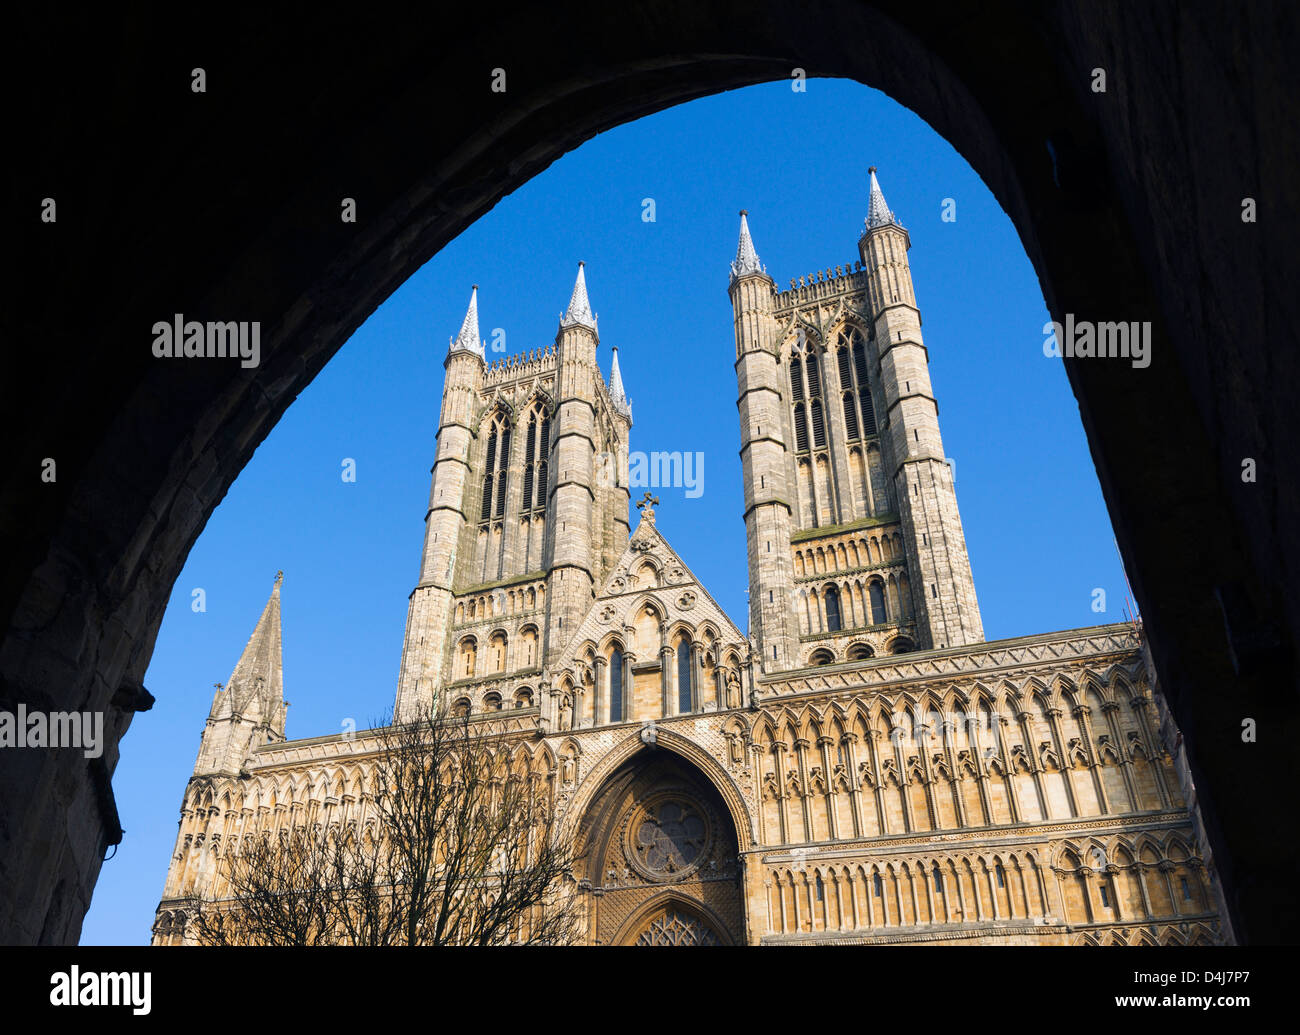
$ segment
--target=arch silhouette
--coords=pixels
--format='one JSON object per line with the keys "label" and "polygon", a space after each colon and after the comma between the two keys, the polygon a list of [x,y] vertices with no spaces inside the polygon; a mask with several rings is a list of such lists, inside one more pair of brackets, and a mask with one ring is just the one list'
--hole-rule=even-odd
{"label": "arch silhouette", "polygon": [[[1300,640],[1300,545],[1282,531],[1299,523],[1294,493],[1230,492],[1242,458],[1297,455],[1300,426],[1292,407],[1270,405],[1292,382],[1293,350],[1273,349],[1273,323],[1258,286],[1298,281],[1288,221],[1262,219],[1244,234],[1234,192],[1276,197],[1272,170],[1288,168],[1300,133],[1285,104],[1235,109],[1239,80],[1244,62],[1258,84],[1291,82],[1294,21],[1261,19],[1235,33],[1204,32],[1196,10],[1171,10],[1165,28],[1183,42],[1176,55],[1117,9],[1060,3],[1027,20],[1021,5],[997,1],[953,24],[954,13],[927,0],[819,0],[811,6],[756,0],[743,20],[728,5],[577,0],[557,10],[510,1],[493,21],[461,8],[427,24],[395,24],[379,10],[316,11],[309,47],[295,19],[237,13],[204,27],[210,50],[241,70],[194,120],[190,92],[157,82],[158,68],[116,76],[121,28],[112,10],[88,13],[71,39],[25,8],[12,29],[20,52],[27,37],[63,39],[32,80],[47,102],[14,113],[21,153],[50,157],[80,217],[49,228],[31,220],[18,244],[10,325],[46,347],[14,350],[0,415],[12,459],[0,479],[0,516],[9,548],[0,601],[6,627],[0,677],[15,697],[107,712],[108,758],[136,712],[152,701],[141,685],[170,590],[199,531],[262,439],[350,333],[413,271],[504,195],[597,132],[694,97],[804,72],[851,78],[880,89],[921,116],[974,166],[1017,227],[1053,315],[1098,313],[1151,325],[1157,361],[1139,374],[1124,365],[1065,360],[1124,557],[1187,748],[1216,857],[1231,891],[1238,858],[1253,878],[1231,901],[1238,934],[1283,937],[1295,926],[1288,873],[1273,861],[1269,802],[1234,795],[1239,781],[1280,788],[1296,778],[1289,753],[1240,753],[1194,733],[1239,722],[1237,702],[1291,681],[1286,650]],[[3,871],[27,875],[58,859],[44,890],[0,910],[0,938],[17,942],[75,940],[105,846],[122,837],[102,779],[69,758],[9,752],[0,761],[9,812],[0,842]],[[128,347],[162,312],[236,314],[265,326],[260,366],[160,364]],[[1273,613],[1281,644],[1249,645],[1243,668],[1225,641],[1224,609],[1242,629]],[[130,41],[144,53],[170,53],[185,30],[169,12],[133,27]],[[91,110],[68,88],[89,73],[119,82],[112,112]],[[1125,118],[1086,85],[1097,52],[1125,87]],[[43,198],[50,163],[19,171],[16,197]],[[62,806],[99,823],[45,840]],[[363,219],[338,222],[339,184],[356,184]],[[510,70],[508,94],[488,92],[484,53]],[[452,82],[479,82],[462,103],[428,106]],[[114,139],[123,158],[107,167],[74,149],[99,150]],[[296,133],[286,136],[268,106],[296,110]],[[248,153],[259,155],[256,189],[240,191]],[[1245,124],[1260,153],[1223,146]],[[33,476],[50,456],[59,459],[56,483]],[[1204,527],[1218,529],[1215,551],[1197,549]],[[57,805],[47,787],[68,786],[75,802]],[[1016,53],[1015,77],[987,54]],[[1226,375],[1216,357],[1227,340],[1235,350]],[[437,148],[410,147],[413,125]],[[338,144],[364,126],[365,148]],[[631,20],[637,31],[614,31],[613,18]],[[61,883],[79,889],[51,905]],[[1180,116],[1204,110],[1194,129]]]}

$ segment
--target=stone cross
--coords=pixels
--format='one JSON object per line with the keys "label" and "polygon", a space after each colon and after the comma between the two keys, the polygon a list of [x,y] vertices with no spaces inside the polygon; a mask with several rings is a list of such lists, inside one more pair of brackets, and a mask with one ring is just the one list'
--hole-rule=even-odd
{"label": "stone cross", "polygon": [[644,495],[643,500],[636,503],[637,509],[642,511],[645,518],[653,525],[655,515],[653,507],[660,504],[660,499],[647,491]]}

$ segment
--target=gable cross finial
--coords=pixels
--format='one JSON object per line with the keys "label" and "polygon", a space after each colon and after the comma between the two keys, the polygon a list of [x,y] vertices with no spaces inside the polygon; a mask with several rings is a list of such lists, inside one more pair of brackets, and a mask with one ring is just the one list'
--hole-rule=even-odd
{"label": "gable cross finial", "polygon": [[636,503],[637,509],[642,511],[645,518],[653,524],[654,522],[654,512],[653,507],[660,504],[659,498],[648,491],[644,494],[644,499]]}

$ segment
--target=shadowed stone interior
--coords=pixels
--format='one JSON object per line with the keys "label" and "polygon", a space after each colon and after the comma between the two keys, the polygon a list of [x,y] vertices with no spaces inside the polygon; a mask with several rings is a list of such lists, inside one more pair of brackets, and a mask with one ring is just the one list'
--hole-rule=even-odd
{"label": "shadowed stone interior", "polygon": [[[360,8],[299,23],[236,10],[187,27],[162,14],[17,12],[10,33],[29,64],[13,101],[13,243],[0,412],[8,458],[0,483],[5,564],[0,579],[0,705],[108,711],[102,764],[74,752],[0,752],[0,940],[25,943],[76,941],[106,846],[120,835],[107,781],[132,714],[150,701],[140,686],[172,585],[207,518],[274,423],[348,336],[406,277],[504,195],[597,132],[699,95],[805,72],[858,79],[914,110],[971,162],[1015,223],[1054,318],[1152,321],[1153,364],[1065,361],[1122,553],[1152,643],[1162,685],[1182,730],[1236,934],[1242,942],[1283,941],[1297,920],[1292,861],[1277,802],[1295,782],[1296,699],[1293,660],[1300,606],[1295,407],[1297,239],[1296,11],[1279,4],[984,3],[957,14],[930,0],[868,4],[845,0],[533,5],[504,0],[489,20],[470,7],[403,24]],[[262,321],[261,366],[155,360],[150,351],[152,323],[179,313],[195,319]],[[1007,329],[1027,350],[1039,348],[1037,328]],[[358,223],[339,221],[341,198],[357,198]],[[1259,743],[1241,743],[1241,720],[1257,720]],[[39,221],[44,197],[57,200],[57,223]],[[193,67],[206,69],[207,93],[190,92]],[[508,70],[505,94],[489,90],[494,67]],[[1107,69],[1107,93],[1091,92],[1093,68]],[[1242,222],[1242,198],[1257,200],[1258,222]],[[1243,458],[1257,461],[1258,481],[1242,483]],[[57,460],[57,482],[41,481],[43,459]]]}

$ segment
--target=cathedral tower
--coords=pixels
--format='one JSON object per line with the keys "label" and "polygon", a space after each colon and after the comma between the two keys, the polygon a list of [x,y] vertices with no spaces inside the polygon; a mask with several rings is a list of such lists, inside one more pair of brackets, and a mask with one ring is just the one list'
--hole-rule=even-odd
{"label": "cathedral tower", "polygon": [[608,387],[597,364],[598,330],[588,295],[582,263],[552,346],[488,362],[479,332],[477,287],[473,292],[464,322],[448,353],[419,584],[411,594],[396,708],[399,719],[436,700],[437,691],[502,675],[539,672],[591,606],[594,588],[626,546],[629,537],[626,463],[631,414],[615,355]]}
{"label": "cathedral tower", "polygon": [[887,435],[893,495],[898,504],[918,626],[925,647],[959,646],[983,640],[983,630],[953,485],[952,470],[945,457],[938,425],[938,410],[929,379],[927,350],[923,344],[907,254],[911,238],[887,207],[872,166],[868,215],[858,248],[867,277],[867,302],[874,321],[875,356],[883,405],[883,432]]}
{"label": "cathedral tower", "polygon": [[886,204],[873,170],[859,260],[794,279],[780,292],[759,262],[744,212],[729,284],[735,327],[750,583],[750,623],[766,672],[979,642],[984,637],[949,467],[944,455],[907,258],[910,239]]}

